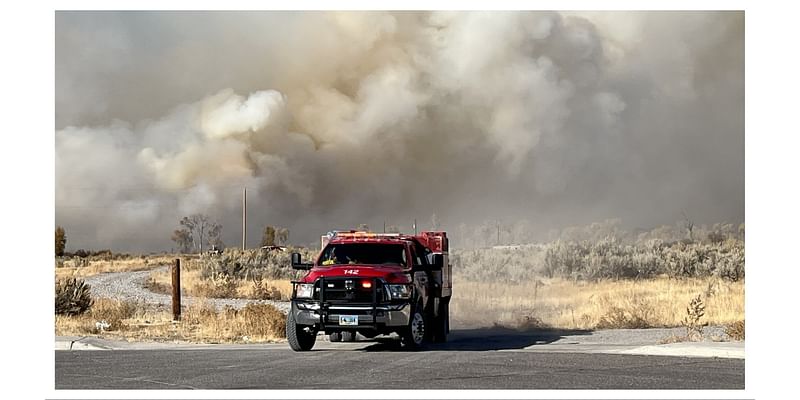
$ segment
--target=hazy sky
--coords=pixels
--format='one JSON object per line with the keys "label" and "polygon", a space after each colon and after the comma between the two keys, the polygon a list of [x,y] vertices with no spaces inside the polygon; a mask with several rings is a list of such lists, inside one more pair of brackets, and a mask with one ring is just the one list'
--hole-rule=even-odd
{"label": "hazy sky", "polygon": [[581,13],[525,12],[341,13],[325,12],[57,12],[56,17],[56,113],[55,142],[56,223],[67,230],[68,249],[85,248],[142,251],[170,249],[170,236],[182,216],[200,211],[223,224],[223,240],[229,245],[240,245],[241,189],[247,186],[250,246],[255,246],[265,223],[289,227],[294,242],[309,243],[327,230],[366,224],[381,229],[383,221],[409,231],[414,217],[425,222],[435,212],[445,229],[490,220],[527,220],[542,230],[618,217],[629,227],[646,227],[679,221],[684,213],[699,223],[744,222],[744,14],[740,12],[607,12]]}

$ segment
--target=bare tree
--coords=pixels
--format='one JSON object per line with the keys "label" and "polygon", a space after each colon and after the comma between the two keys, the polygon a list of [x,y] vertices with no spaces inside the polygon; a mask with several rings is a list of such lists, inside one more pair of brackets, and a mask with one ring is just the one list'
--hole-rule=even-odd
{"label": "bare tree", "polygon": [[180,219],[180,225],[189,233],[192,238],[192,243],[199,246],[199,252],[203,253],[203,244],[207,242],[209,238],[209,233],[215,234],[217,239],[218,239],[221,232],[221,225],[210,221],[208,216],[204,214],[194,214]]}
{"label": "bare tree", "polygon": [[358,231],[369,231],[369,228],[367,224],[361,223],[363,224],[359,224],[356,229]]}
{"label": "bare tree", "polygon": [[171,238],[178,246],[178,250],[182,253],[188,253],[192,251],[193,241],[191,232],[186,229],[181,229],[179,230],[175,230]]}

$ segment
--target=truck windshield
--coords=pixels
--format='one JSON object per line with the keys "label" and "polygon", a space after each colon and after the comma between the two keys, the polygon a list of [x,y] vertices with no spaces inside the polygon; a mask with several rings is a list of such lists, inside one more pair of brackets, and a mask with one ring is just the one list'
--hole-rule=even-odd
{"label": "truck windshield", "polygon": [[327,246],[323,252],[320,258],[319,264],[323,266],[346,264],[394,264],[403,266],[407,265],[405,247],[401,244],[361,243],[347,243],[343,244],[332,244]]}

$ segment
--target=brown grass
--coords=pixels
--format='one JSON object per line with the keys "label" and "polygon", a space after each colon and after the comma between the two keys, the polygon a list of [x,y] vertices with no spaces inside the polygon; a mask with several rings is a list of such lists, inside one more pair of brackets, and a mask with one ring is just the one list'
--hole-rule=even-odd
{"label": "brown grass", "polygon": [[451,304],[451,314],[454,322],[477,326],[488,326],[495,324],[513,325],[532,318],[545,326],[566,329],[631,328],[654,327],[679,327],[686,316],[687,303],[701,293],[706,306],[703,321],[711,325],[726,325],[744,319],[744,282],[729,282],[716,278],[676,279],[657,278],[659,279],[588,282],[554,279],[523,283],[493,283],[456,281],[453,285],[456,293]]}
{"label": "brown grass", "polygon": [[[184,310],[181,321],[174,323],[170,312],[149,310],[138,304],[122,302],[99,298],[88,314],[73,317],[56,316],[56,335],[96,335],[107,338],[131,340],[176,341],[186,341],[200,343],[274,342],[282,339],[285,334],[285,315],[276,308],[267,304],[250,304],[240,310],[229,308],[219,311],[206,304],[191,305]],[[99,321],[106,321],[110,326],[102,331],[96,327]]]}
{"label": "brown grass", "polygon": [[[218,275],[210,278],[204,278],[200,269],[185,268],[181,272],[181,286],[184,294],[190,296],[212,298],[233,298],[287,300],[291,297],[292,286],[289,280],[262,280],[259,288],[257,281],[250,279],[246,280],[236,279]],[[150,274],[150,284],[152,289],[166,293],[171,293],[171,275],[169,271],[155,271]]]}
{"label": "brown grass", "polygon": [[151,269],[161,265],[168,265],[174,263],[175,255],[157,255],[151,256],[132,257],[127,259],[117,260],[102,260],[74,257],[56,261],[55,275],[56,279],[71,277],[81,278],[109,272],[119,272],[138,271]]}

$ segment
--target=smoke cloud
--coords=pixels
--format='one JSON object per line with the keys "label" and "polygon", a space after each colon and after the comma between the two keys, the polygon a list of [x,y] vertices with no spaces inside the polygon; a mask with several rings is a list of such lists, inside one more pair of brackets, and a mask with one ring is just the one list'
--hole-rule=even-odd
{"label": "smoke cloud", "polygon": [[311,243],[323,232],[365,223],[379,231],[384,221],[408,232],[415,217],[423,229],[434,212],[443,229],[490,220],[528,221],[537,231],[617,217],[634,228],[676,222],[684,213],[698,222],[744,222],[744,14],[739,12],[400,12],[60,12],[56,14],[56,224],[66,227],[69,248],[108,248],[132,251],[156,251],[174,247],[169,238],[182,216],[202,212],[223,224],[223,241],[239,246],[242,187],[248,187],[248,236],[254,246],[265,224],[289,227],[293,243]]}

